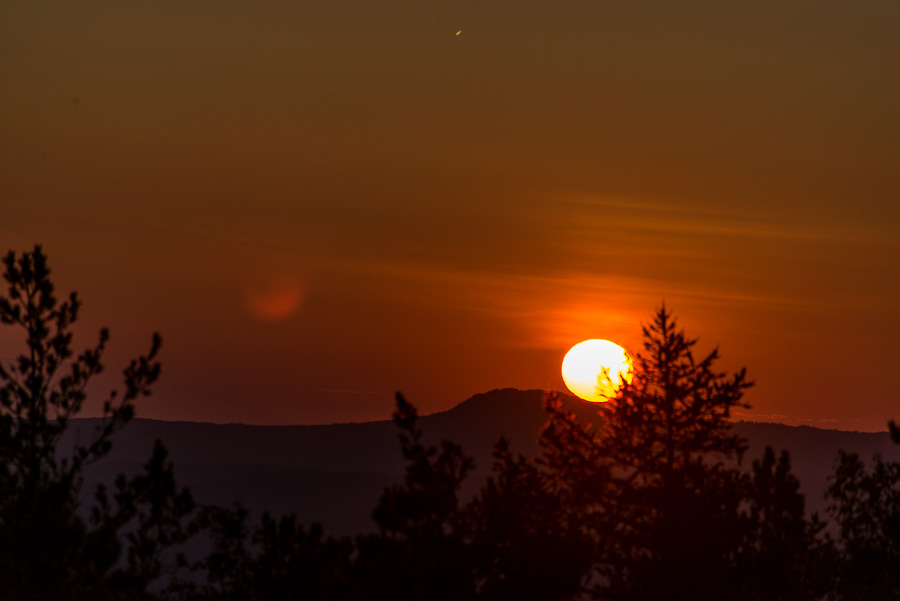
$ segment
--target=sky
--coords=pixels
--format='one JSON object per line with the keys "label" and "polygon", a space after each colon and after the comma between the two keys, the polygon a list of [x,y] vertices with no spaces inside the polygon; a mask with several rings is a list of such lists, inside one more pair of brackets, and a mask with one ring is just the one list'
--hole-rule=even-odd
{"label": "sky", "polygon": [[[424,413],[447,410],[474,394],[501,387],[563,389],[559,366],[568,348],[582,340],[601,337],[640,351],[642,327],[664,301],[703,354],[719,347],[723,372],[745,367],[756,384],[745,397],[752,407],[737,417],[841,429],[882,430],[900,411],[900,4],[888,1],[581,1],[561,3],[504,0],[278,1],[41,0],[0,3],[0,250],[22,252],[42,243],[61,293],[77,290],[84,303],[75,346],[89,346],[102,325],[112,330],[105,376],[94,386],[93,411],[128,359],[146,350],[154,330],[163,335],[162,378],[137,414],[157,419],[266,424],[308,424],[387,419],[399,389]],[[7,329],[0,334],[0,358],[21,349],[22,338]]]}

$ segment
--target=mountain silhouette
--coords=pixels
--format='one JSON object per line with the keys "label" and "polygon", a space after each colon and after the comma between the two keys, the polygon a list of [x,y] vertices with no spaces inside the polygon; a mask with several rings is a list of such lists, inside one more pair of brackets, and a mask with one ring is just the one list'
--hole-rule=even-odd
{"label": "mountain silhouette", "polygon": [[[340,535],[372,530],[371,512],[385,485],[401,480],[404,468],[394,423],[387,421],[306,426],[263,426],[160,421],[137,418],[114,437],[111,455],[88,468],[82,494],[87,499],[98,482],[110,483],[117,473],[137,473],[158,438],[169,449],[179,483],[189,487],[199,502],[230,506],[238,501],[256,515],[267,510],[276,515],[294,511],[303,522],[321,522],[329,533]],[[451,409],[419,418],[427,442],[449,439],[459,443],[476,462],[476,470],[461,494],[473,494],[490,471],[492,446],[501,434],[509,439],[512,451],[533,456],[541,451],[536,439],[546,419],[542,390],[501,389],[476,395]],[[866,461],[875,453],[900,462],[900,446],[892,444],[887,433],[850,432],[766,423],[738,422],[733,428],[750,442],[744,465],[761,456],[766,445],[789,451],[810,510],[823,510],[822,495],[838,449],[858,453]],[[585,422],[597,418],[597,406],[563,394],[564,406]],[[83,440],[99,421],[95,419],[77,419],[59,448],[70,448],[78,436]]]}

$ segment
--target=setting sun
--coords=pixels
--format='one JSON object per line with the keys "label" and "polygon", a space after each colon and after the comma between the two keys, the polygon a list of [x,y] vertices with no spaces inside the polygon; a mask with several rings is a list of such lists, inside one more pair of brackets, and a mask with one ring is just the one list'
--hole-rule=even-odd
{"label": "setting sun", "polygon": [[611,399],[624,381],[630,382],[632,377],[631,356],[620,346],[607,340],[591,339],[575,345],[567,353],[562,364],[562,377],[569,390],[582,399],[593,402],[605,402]]}

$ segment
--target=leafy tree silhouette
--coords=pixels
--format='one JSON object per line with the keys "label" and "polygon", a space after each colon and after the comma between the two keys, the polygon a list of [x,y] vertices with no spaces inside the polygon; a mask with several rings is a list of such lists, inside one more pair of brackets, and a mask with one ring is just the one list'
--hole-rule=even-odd
{"label": "leafy tree silhouette", "polygon": [[606,567],[612,544],[627,545],[629,540],[620,531],[621,526],[617,509],[618,501],[613,497],[621,490],[615,486],[614,468],[600,443],[602,436],[598,421],[593,423],[581,423],[573,413],[565,410],[561,398],[555,393],[550,393],[545,399],[545,409],[549,415],[539,439],[543,454],[535,460],[552,495],[556,498],[561,515],[555,521],[562,525],[562,530],[576,533],[589,544],[589,551],[586,555],[587,565],[581,563],[582,573],[579,579],[583,588],[590,582],[596,583],[598,575]]}
{"label": "leafy tree silhouette", "polygon": [[471,598],[474,590],[472,558],[466,541],[464,515],[460,508],[458,494],[461,484],[474,467],[472,459],[466,456],[457,444],[444,440],[439,447],[424,444],[422,430],[417,426],[418,412],[399,392],[396,397],[397,407],[392,418],[400,430],[401,451],[407,462],[404,483],[387,487],[372,513],[379,528],[378,534],[357,537],[356,579],[362,586],[359,598],[432,601]]}
{"label": "leafy tree silhouette", "polygon": [[884,461],[880,456],[875,455],[871,469],[867,470],[857,454],[849,454],[842,451],[838,456],[831,482],[825,495],[829,502],[829,512],[838,526],[836,545],[839,551],[834,599],[844,601],[859,599],[884,600],[900,598],[900,463]]}
{"label": "leafy tree silhouette", "polygon": [[579,524],[567,519],[567,511],[562,505],[563,497],[557,494],[555,483],[539,465],[526,457],[512,455],[506,438],[501,438],[495,446],[493,474],[465,510],[466,531],[471,543],[471,554],[474,559],[476,588],[479,599],[501,600],[534,598],[548,601],[570,599],[582,590],[584,576],[588,573],[593,561],[593,543]]}
{"label": "leafy tree silhouette", "polygon": [[152,598],[147,587],[162,574],[161,553],[188,538],[194,530],[182,522],[194,506],[188,491],[177,489],[164,450],[158,443],[143,473],[132,478],[118,477],[112,499],[105,488],[98,489],[89,521],[78,515],[78,500],[84,467],[110,453],[112,435],[134,417],[134,401],[149,393],[161,370],[156,358],[161,343],[155,334],[148,354],[132,361],[124,373],[124,393],[111,392],[103,404],[103,417],[89,441],[64,450],[59,448],[62,435],[85,404],[87,383],[104,368],[101,361],[108,339],[108,331],[102,330],[97,344],[74,357],[70,328],[77,319],[81,301],[74,292],[62,304],[56,299],[46,258],[40,246],[18,257],[11,251],[4,259],[8,295],[0,297],[0,323],[24,328],[26,351],[7,366],[0,362],[0,577],[0,599],[83,599]]}
{"label": "leafy tree silhouette", "polygon": [[248,513],[244,508],[226,509],[210,506],[204,508],[202,521],[213,537],[213,550],[207,557],[193,566],[194,570],[206,573],[206,583],[199,585],[190,581],[181,581],[177,587],[176,596],[187,601],[285,601],[299,598],[335,601],[355,599],[348,578],[353,545],[351,540],[326,537],[320,525],[314,524],[307,528],[300,524],[293,513],[277,519],[266,513],[252,530],[248,525]]}
{"label": "leafy tree silhouette", "polygon": [[747,522],[744,540],[736,558],[742,598],[775,601],[814,600],[823,598],[831,584],[831,567],[834,561],[832,545],[818,537],[825,525],[815,514],[807,518],[805,511],[805,499],[799,491],[800,483],[791,471],[789,454],[784,450],[777,458],[771,447],[767,447],[762,458],[753,461],[751,473],[744,478],[744,490],[743,505]]}

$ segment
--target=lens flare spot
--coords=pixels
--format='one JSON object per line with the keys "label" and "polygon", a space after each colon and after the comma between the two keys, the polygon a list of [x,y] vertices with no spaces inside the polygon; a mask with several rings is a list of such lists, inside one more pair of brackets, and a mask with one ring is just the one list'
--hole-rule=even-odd
{"label": "lens flare spot", "polygon": [[297,312],[306,296],[305,286],[298,280],[289,278],[282,278],[270,281],[264,285],[249,292],[246,297],[246,306],[251,315],[262,321],[273,323],[283,321]]}

